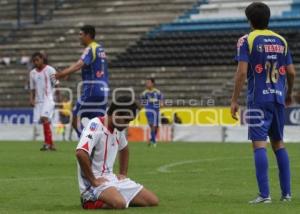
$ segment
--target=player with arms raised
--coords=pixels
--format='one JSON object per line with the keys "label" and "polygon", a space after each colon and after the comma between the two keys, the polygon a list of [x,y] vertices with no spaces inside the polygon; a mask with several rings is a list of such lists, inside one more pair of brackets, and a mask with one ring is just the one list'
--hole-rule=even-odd
{"label": "player with arms raised", "polygon": [[105,113],[107,104],[108,88],[108,71],[107,60],[105,52],[103,47],[99,44],[95,42],[95,36],[96,34],[94,26],[86,25],[80,29],[80,40],[82,45],[86,47],[80,59],[74,64],[60,72],[56,73],[55,77],[59,79],[69,75],[81,69],[82,69],[82,94],[80,98],[79,97],[73,112],[73,119],[72,124],[79,138],[80,137],[81,131],[81,122],[80,122],[83,117],[86,117],[90,119],[99,116],[103,116]]}
{"label": "player with arms raised", "polygon": [[[158,199],[155,194],[145,188],[141,185],[127,178],[127,173],[129,158],[129,151],[127,142],[124,131],[128,126],[129,122],[134,119],[138,108],[137,104],[128,97],[120,97],[112,103],[104,117],[97,117],[91,120],[82,133],[77,149],[76,155],[78,160],[78,178],[82,204],[84,209],[99,209],[103,208],[122,209],[132,206],[156,206],[158,203]],[[115,175],[113,171],[114,164],[117,154],[119,154],[120,165],[119,174]]]}
{"label": "player with arms raised", "polygon": [[37,52],[32,55],[32,61],[35,68],[30,72],[30,103],[34,108],[33,115],[33,119],[34,123],[42,123],[43,127],[44,135],[44,146],[39,150],[44,151],[50,150],[53,151],[55,150],[52,138],[52,134],[50,124],[54,111],[55,104],[54,101],[54,88],[58,85],[58,81],[56,81],[52,76],[57,72],[54,68],[46,64],[43,54]]}
{"label": "player with arms raised", "polygon": [[253,142],[254,156],[257,181],[259,189],[259,196],[249,203],[271,203],[268,175],[268,162],[266,149],[267,141],[267,137],[269,136],[272,147],[277,159],[281,192],[281,201],[291,201],[290,176],[290,167],[288,154],[283,143],[283,137],[285,106],[291,104],[292,100],[292,92],[295,75],[295,71],[286,40],[278,34],[272,31],[267,29],[270,17],[270,9],[265,3],[257,2],[251,4],[246,8],[245,13],[252,28],[252,32],[240,38],[237,45],[237,54],[236,59],[238,63],[237,71],[235,75],[235,85],[231,103],[231,109],[232,117],[237,119],[238,105],[238,98],[245,82],[246,77],[248,77],[248,91],[247,95],[248,115],[249,120],[247,122],[249,126],[248,134],[249,138]]}

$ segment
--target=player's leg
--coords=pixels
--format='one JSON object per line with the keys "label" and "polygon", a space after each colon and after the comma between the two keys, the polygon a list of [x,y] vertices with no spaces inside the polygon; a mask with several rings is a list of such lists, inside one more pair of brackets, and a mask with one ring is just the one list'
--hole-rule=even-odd
{"label": "player's leg", "polygon": [[99,199],[104,202],[105,206],[103,208],[121,209],[125,209],[126,207],[126,202],[124,198],[120,193],[115,187],[110,187],[106,189],[100,194]]}
{"label": "player's leg", "polygon": [[44,134],[44,140],[45,144],[44,145],[41,149],[43,151],[49,149],[54,151],[55,150],[53,143],[51,127],[50,118],[52,118],[54,111],[54,102],[50,101],[45,101],[43,104],[41,115],[41,117],[40,119],[43,126]]}
{"label": "player's leg", "polygon": [[51,148],[53,144],[52,135],[52,133],[50,123],[47,117],[42,116],[40,120],[42,124],[43,128],[44,136],[44,144],[42,148],[39,150],[44,151],[45,151]]}
{"label": "player's leg", "polygon": [[81,101],[77,101],[77,102],[73,111],[72,124],[72,126],[76,133],[78,137],[79,139],[81,135],[81,110],[82,106],[80,102]]}
{"label": "player's leg", "polygon": [[143,207],[148,206],[157,206],[159,202],[159,200],[157,196],[152,192],[145,188],[143,188],[132,200],[130,203],[130,206],[139,206]]}
{"label": "player's leg", "polygon": [[273,119],[269,133],[269,136],[271,140],[272,147],[276,157],[279,172],[279,176],[281,191],[281,200],[284,201],[291,201],[291,187],[290,182],[291,178],[290,173],[290,163],[288,153],[283,143],[283,138],[284,118],[285,111],[284,110],[284,106],[279,105],[275,105],[277,106],[274,106],[274,119]]}
{"label": "player's leg", "polygon": [[259,191],[259,196],[255,199],[249,202],[252,203],[269,203],[271,202],[269,186],[268,169],[268,163],[267,152],[266,148],[267,142],[266,143],[269,127],[272,119],[269,114],[264,107],[258,106],[251,106],[247,116],[250,116],[248,121],[249,131],[249,139],[253,141],[254,160],[256,173],[256,177]]}

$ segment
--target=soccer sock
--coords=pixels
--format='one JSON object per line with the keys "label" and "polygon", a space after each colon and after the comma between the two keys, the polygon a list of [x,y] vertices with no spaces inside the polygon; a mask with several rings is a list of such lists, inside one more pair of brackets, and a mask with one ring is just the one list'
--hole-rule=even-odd
{"label": "soccer sock", "polygon": [[267,152],[265,148],[259,148],[254,151],[254,155],[256,172],[256,176],[260,194],[261,197],[265,197],[263,198],[269,197],[270,192],[269,192],[268,173],[268,163]]}
{"label": "soccer sock", "polygon": [[49,122],[44,122],[43,125],[44,134],[44,138],[45,144],[47,144],[51,146],[53,143],[52,138],[52,134],[50,124]]}
{"label": "soccer sock", "polygon": [[281,186],[282,196],[291,195],[290,184],[290,166],[288,154],[285,148],[281,148],[275,152],[276,155],[279,172],[280,186]]}
{"label": "soccer sock", "polygon": [[155,143],[156,141],[156,134],[154,130],[151,130],[151,139],[150,139],[152,143]]}

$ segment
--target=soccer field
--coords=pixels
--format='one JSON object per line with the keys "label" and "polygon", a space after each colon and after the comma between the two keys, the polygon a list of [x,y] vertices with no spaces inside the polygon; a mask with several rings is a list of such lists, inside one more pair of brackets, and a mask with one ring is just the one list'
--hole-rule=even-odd
{"label": "soccer field", "polygon": [[[299,213],[300,207],[300,175],[299,171],[300,153],[300,144],[288,144],[291,159],[293,198],[292,203],[282,203],[278,201],[280,196],[275,159],[269,148],[270,177],[273,204],[250,205],[246,202],[255,197],[257,192],[250,144],[199,144],[183,143],[161,144],[156,148],[148,148],[145,144],[137,143],[130,143],[130,158],[129,176],[155,192],[160,197],[160,206],[153,208],[130,208],[126,210],[118,211],[118,213],[170,213],[174,214],[185,213],[208,213],[212,214],[219,213],[235,213],[242,214],[247,213],[251,214],[256,213]],[[74,154],[76,143],[57,143],[58,152],[39,152],[41,143],[25,142],[0,142],[0,205],[0,213],[88,213],[80,208],[76,171],[76,162]],[[117,211],[107,211],[99,210],[98,213],[114,213]]]}

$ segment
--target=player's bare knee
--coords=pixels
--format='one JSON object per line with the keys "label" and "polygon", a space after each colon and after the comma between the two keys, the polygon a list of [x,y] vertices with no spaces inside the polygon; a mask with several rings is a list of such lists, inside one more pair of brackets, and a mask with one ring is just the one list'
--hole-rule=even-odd
{"label": "player's bare knee", "polygon": [[116,199],[118,200],[113,200],[115,201],[111,204],[113,209],[125,209],[126,207],[126,203],[124,199]]}
{"label": "player's bare knee", "polygon": [[148,202],[148,206],[158,206],[159,202],[159,200],[157,196],[153,194],[150,198]]}

